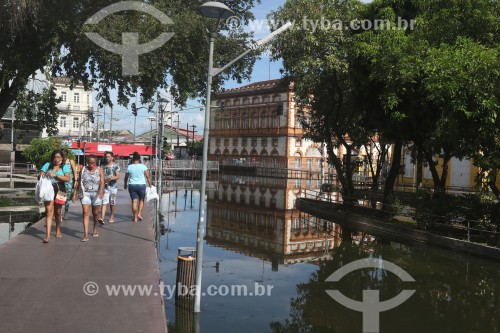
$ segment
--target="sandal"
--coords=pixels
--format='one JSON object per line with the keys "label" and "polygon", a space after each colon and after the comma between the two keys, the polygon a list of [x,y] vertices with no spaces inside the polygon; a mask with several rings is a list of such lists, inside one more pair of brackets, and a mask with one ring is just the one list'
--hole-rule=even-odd
{"label": "sandal", "polygon": [[41,241],[44,243],[49,243],[49,240],[51,239],[45,238]]}
{"label": "sandal", "polygon": [[114,220],[109,220],[109,223],[114,223]]}
{"label": "sandal", "polygon": [[83,238],[82,237],[81,242],[87,242],[88,240],[88,238]]}
{"label": "sandal", "polygon": [[98,219],[99,224],[104,225],[104,220],[101,218]]}

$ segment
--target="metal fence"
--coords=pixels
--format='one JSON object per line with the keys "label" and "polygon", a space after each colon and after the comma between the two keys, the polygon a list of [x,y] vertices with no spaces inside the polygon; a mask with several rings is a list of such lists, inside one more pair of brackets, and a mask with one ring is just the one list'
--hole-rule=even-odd
{"label": "metal fence", "polygon": [[414,220],[418,229],[427,230],[440,234],[444,234],[448,233],[453,234],[460,239],[468,242],[475,243],[472,240],[473,236],[478,235],[495,237],[497,240],[497,244],[492,246],[500,247],[500,233],[497,226],[490,222],[474,220],[469,220],[462,216],[440,216],[429,214],[426,215],[427,218],[433,218],[441,222],[421,222],[418,217],[418,213],[414,207],[407,206],[399,204],[397,205],[384,205],[380,202],[376,202],[375,207],[372,206],[372,201],[365,199],[343,197],[339,191],[325,192],[320,190],[300,189],[300,197],[303,198],[317,200],[339,204],[361,207],[391,214],[398,211],[398,216],[410,218]]}

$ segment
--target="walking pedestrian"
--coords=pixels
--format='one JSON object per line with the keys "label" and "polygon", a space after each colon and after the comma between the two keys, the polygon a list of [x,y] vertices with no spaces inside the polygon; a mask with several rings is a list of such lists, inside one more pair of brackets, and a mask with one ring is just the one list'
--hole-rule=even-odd
{"label": "walking pedestrian", "polygon": [[128,189],[132,202],[133,222],[142,221],[142,212],[144,205],[144,201],[146,193],[146,187],[152,185],[150,174],[148,168],[144,164],[140,163],[140,156],[137,152],[133,152],[132,164],[128,165],[127,170],[125,176],[125,180],[124,188]]}
{"label": "walking pedestrian", "polygon": [[54,190],[54,196],[53,200],[44,202],[46,217],[46,236],[43,240],[43,243],[48,243],[50,239],[51,234],[52,220],[55,214],[56,224],[56,238],[61,238],[62,236],[60,227],[62,218],[61,213],[62,204],[55,203],[55,200],[59,191],[60,198],[65,190],[65,182],[69,181],[70,177],[70,170],[69,165],[63,164],[63,152],[60,150],[55,150],[51,155],[50,162],[45,163],[40,170],[38,177],[38,179],[43,175],[50,177]]}
{"label": "walking pedestrian", "polygon": [[98,237],[98,230],[99,208],[101,206],[104,195],[104,174],[103,169],[97,166],[97,157],[91,154],[87,159],[87,164],[81,169],[78,185],[79,194],[81,201],[83,212],[83,219],[84,235],[81,241],[84,242],[88,241],[88,237],[90,212],[92,206],[92,212],[94,224],[93,227],[93,237]]}
{"label": "walking pedestrian", "polygon": [[63,219],[66,220],[69,209],[70,203],[72,200],[74,203],[74,195],[76,195],[76,191],[78,175],[79,171],[77,166],[74,160],[69,158],[69,150],[66,148],[62,149],[63,157],[63,162],[65,165],[69,165],[70,169],[70,179],[65,184],[65,186],[67,197]]}
{"label": "walking pedestrian", "polygon": [[98,222],[104,225],[106,210],[108,203],[110,206],[110,214],[109,223],[114,223],[114,217],[116,201],[117,189],[117,182],[120,177],[120,168],[118,164],[114,163],[114,157],[112,152],[108,151],[104,155],[104,163],[103,167],[105,187],[103,202],[102,201],[101,216]]}

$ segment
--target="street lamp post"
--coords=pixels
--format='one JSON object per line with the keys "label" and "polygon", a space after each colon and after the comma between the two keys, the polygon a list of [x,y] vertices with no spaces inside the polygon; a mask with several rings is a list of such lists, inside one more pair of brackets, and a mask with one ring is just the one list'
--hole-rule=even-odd
{"label": "street lamp post", "polygon": [[157,120],[156,119],[156,117],[151,116],[147,118],[150,122],[150,159],[149,157],[150,170],[152,167],[152,146],[153,148],[152,133],[153,121]]}
{"label": "street lamp post", "polygon": [[[203,241],[205,229],[205,200],[206,182],[208,158],[208,143],[209,131],[210,111],[212,82],[213,78],[256,49],[250,48],[219,69],[213,67],[213,60],[214,44],[220,22],[228,19],[235,14],[225,4],[210,1],[203,4],[198,9],[199,13],[204,17],[218,19],[216,30],[208,33],[209,41],[209,56],[208,65],[205,116],[203,138],[203,151],[201,181],[199,212],[199,217],[197,229],[196,259],[195,282],[195,293],[194,312],[200,312],[201,290],[202,265],[203,255]],[[292,25],[289,22],[283,26],[264,38],[258,41],[255,45],[259,47],[266,43],[280,33],[286,30]]]}
{"label": "street lamp post", "polygon": [[[179,114],[177,114],[177,120],[174,122],[178,125],[176,126],[177,142],[177,149],[180,151],[180,147],[179,149],[180,144],[179,129],[180,123]],[[180,157],[180,152],[179,153],[179,159]],[[176,158],[178,157],[176,156],[175,156]],[[175,148],[174,151],[175,153]]]}
{"label": "street lamp post", "polygon": [[[203,255],[203,243],[205,223],[205,202],[206,180],[208,156],[208,144],[210,113],[211,94],[213,74],[213,60],[214,44],[217,33],[217,31],[209,32],[209,53],[206,98],[203,144],[202,168],[199,210],[199,218],[197,232],[196,259],[195,280],[196,287],[195,292],[194,313],[200,312],[201,292],[202,265]],[[215,18],[219,20],[216,30],[217,30],[221,20],[226,20],[235,14],[224,4],[215,2],[207,2],[199,7],[199,11],[202,16],[210,18]]]}
{"label": "street lamp post", "polygon": [[10,177],[9,186],[12,190],[14,188],[14,184],[13,175],[15,167],[15,159],[16,145],[14,133],[15,112],[15,110],[11,109],[11,144],[10,165]]}
{"label": "street lamp post", "polygon": [[189,127],[192,127],[192,149],[191,151],[194,156],[194,152],[195,146],[194,144],[195,140],[195,129],[197,126],[193,124],[193,125]]}
{"label": "street lamp post", "polygon": [[[158,141],[158,134],[157,137],[157,153],[159,156],[159,167],[157,171],[158,175],[158,187],[160,190],[160,203],[161,201],[161,195],[162,191],[161,188],[162,184],[163,164],[162,154],[163,150],[163,141],[165,124],[164,123],[165,119],[164,118],[164,112],[167,106],[168,102],[169,101],[163,98],[158,98],[160,115],[160,136]],[[158,146],[161,147],[159,154],[158,151]]]}

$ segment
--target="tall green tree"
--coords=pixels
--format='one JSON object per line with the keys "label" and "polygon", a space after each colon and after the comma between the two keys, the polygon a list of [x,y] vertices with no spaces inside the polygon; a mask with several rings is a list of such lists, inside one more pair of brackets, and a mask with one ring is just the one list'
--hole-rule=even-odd
{"label": "tall green tree", "polygon": [[[374,118],[384,120],[385,124],[383,132],[412,144],[418,156],[423,154],[432,173],[436,193],[444,192],[448,171],[448,163],[454,155],[460,158],[473,156],[481,149],[477,144],[480,133],[493,131],[498,111],[498,35],[498,2],[489,0],[471,1],[402,1],[382,0],[371,3],[366,16],[371,19],[385,15],[393,20],[397,17],[412,18],[418,23],[415,30],[397,30],[367,31],[357,36],[355,44],[358,70],[367,75],[368,81],[363,87],[373,95],[374,106],[380,104],[381,116]],[[443,172],[439,175],[437,169],[437,156],[441,157]]]}
{"label": "tall green tree", "polygon": [[[183,104],[188,98],[204,96],[205,87],[208,41],[206,36],[204,23],[214,26],[214,20],[202,19],[196,10],[204,1],[167,1],[153,0],[144,2],[167,14],[174,24],[164,26],[155,18],[147,14],[134,11],[119,12],[108,16],[95,26],[84,24],[89,18],[102,9],[116,2],[112,0],[89,1],[85,0],[48,1],[32,0],[4,0],[0,6],[0,100],[0,118],[5,114],[7,107],[19,99],[33,110],[37,107],[37,118],[44,128],[53,124],[56,103],[50,90],[44,90],[39,95],[26,98],[26,84],[38,69],[48,76],[67,75],[76,82],[81,80],[86,88],[97,90],[97,96],[102,104],[112,105],[110,90],[117,89],[119,105],[127,105],[130,97],[140,93],[142,102],[146,103],[152,99],[157,89],[169,89],[176,103]],[[151,41],[164,32],[174,32],[173,38],[161,47],[139,57],[139,76],[122,76],[122,56],[107,51],[94,44],[84,33],[96,32],[109,41],[122,44],[122,32],[139,32],[139,44]],[[240,28],[231,30],[222,22],[221,30],[226,32],[218,36],[216,44],[215,64],[222,64],[242,52],[251,36]],[[240,81],[248,78],[253,64],[253,58],[249,56],[218,77],[213,87],[216,91],[226,79],[231,78]],[[242,20],[243,24],[253,17],[250,9],[261,0],[231,0],[225,2]],[[167,74],[173,79],[171,86]]]}
{"label": "tall green tree", "polygon": [[[325,142],[330,164],[335,166],[338,179],[342,186],[344,200],[351,200],[354,196],[354,187],[352,182],[353,168],[351,157],[355,148],[367,142],[366,133],[357,125],[362,118],[362,114],[352,106],[348,60],[346,56],[351,45],[352,32],[340,26],[340,20],[347,22],[353,19],[364,5],[358,1],[329,1],[293,0],[286,2],[284,6],[270,14],[269,18],[276,22],[292,21],[296,23],[290,32],[277,38],[272,47],[274,58],[283,58],[285,80],[294,81],[296,101],[299,107],[307,107],[311,110],[308,116],[308,121],[304,121],[305,137],[317,142]],[[343,159],[338,153],[338,147],[342,147],[345,154]],[[328,28],[324,28],[325,24],[332,24]]]}

